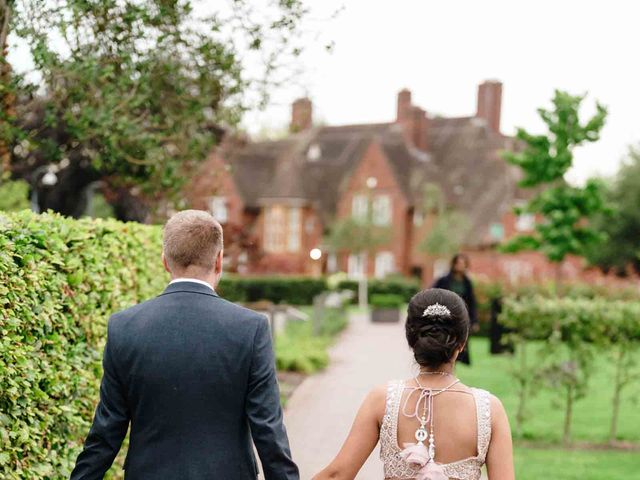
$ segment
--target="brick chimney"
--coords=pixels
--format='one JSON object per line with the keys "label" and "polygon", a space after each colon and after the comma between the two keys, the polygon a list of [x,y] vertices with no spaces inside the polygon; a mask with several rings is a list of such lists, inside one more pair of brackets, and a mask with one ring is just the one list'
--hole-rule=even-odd
{"label": "brick chimney", "polygon": [[502,94],[502,83],[495,80],[488,80],[478,85],[477,110],[476,117],[485,119],[489,128],[495,132],[500,133],[501,108]]}
{"label": "brick chimney", "polygon": [[312,109],[313,111],[312,103],[310,99],[306,97],[300,98],[294,101],[292,105],[291,116],[290,131],[293,133],[299,132],[311,128],[313,120]]}
{"label": "brick chimney", "polygon": [[411,91],[407,89],[403,89],[398,93],[397,98],[397,115],[396,122],[402,122],[408,120],[411,114],[412,104],[411,106],[412,96]]}
{"label": "brick chimney", "polygon": [[398,93],[397,100],[397,115],[396,122],[402,125],[405,138],[416,148],[425,152],[428,148],[428,118],[426,113],[422,108],[412,105],[412,93],[407,89],[403,89]]}
{"label": "brick chimney", "polygon": [[418,150],[427,151],[428,147],[427,135],[428,133],[428,118],[426,112],[421,107],[414,106],[412,109],[412,140],[414,145]]}

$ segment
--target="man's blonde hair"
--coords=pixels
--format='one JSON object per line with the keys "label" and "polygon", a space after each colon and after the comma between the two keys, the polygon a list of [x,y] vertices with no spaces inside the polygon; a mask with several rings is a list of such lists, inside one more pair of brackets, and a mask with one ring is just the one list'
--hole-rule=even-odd
{"label": "man's blonde hair", "polygon": [[163,246],[165,259],[171,269],[186,269],[193,266],[208,270],[213,269],[216,257],[223,247],[223,233],[221,225],[207,212],[199,210],[186,210],[174,214],[167,222],[164,227]]}

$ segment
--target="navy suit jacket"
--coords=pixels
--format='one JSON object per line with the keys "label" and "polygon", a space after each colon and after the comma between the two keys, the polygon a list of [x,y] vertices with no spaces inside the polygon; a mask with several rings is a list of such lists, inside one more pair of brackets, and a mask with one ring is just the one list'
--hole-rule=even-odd
{"label": "navy suit jacket", "polygon": [[299,480],[298,470],[291,458],[280,402],[270,330],[266,317],[221,299],[206,286],[193,282],[180,282],[169,285],[160,296],[114,315],[109,320],[99,404],[82,452],[71,475],[71,480],[101,480],[118,453],[130,423],[130,444],[124,468],[126,480],[210,480],[255,480],[258,470],[252,447],[252,438],[260,458],[266,480]]}

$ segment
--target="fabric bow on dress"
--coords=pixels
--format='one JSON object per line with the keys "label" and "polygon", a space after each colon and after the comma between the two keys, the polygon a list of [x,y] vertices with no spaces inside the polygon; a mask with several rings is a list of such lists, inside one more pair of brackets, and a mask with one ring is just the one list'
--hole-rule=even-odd
{"label": "fabric bow on dress", "polygon": [[416,467],[421,467],[414,480],[448,480],[449,478],[444,472],[443,466],[435,462],[430,456],[427,447],[423,444],[404,444],[405,449],[400,452],[400,456],[409,464]]}

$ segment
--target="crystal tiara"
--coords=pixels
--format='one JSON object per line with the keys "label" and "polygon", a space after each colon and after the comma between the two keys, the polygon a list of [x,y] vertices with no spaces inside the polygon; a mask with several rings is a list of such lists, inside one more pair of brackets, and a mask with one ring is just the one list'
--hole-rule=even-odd
{"label": "crystal tiara", "polygon": [[423,311],[422,317],[433,316],[438,316],[447,317],[451,316],[450,310],[445,306],[438,303],[430,305]]}

